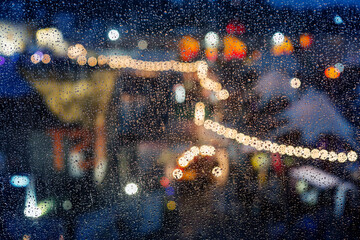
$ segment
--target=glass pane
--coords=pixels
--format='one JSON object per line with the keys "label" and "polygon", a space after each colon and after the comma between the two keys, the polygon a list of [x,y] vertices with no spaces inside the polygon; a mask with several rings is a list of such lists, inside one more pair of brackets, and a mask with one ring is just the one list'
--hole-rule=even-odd
{"label": "glass pane", "polygon": [[77,1],[10,0],[0,3],[0,119],[0,239],[358,239],[359,211],[359,167],[360,50],[359,35],[360,3],[355,0],[264,1],[216,0]]}

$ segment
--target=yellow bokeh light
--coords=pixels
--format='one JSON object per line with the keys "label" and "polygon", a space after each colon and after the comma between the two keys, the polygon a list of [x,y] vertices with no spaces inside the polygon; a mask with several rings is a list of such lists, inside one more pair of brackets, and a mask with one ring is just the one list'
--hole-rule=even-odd
{"label": "yellow bokeh light", "polygon": [[88,58],[88,65],[92,67],[96,66],[97,63],[97,59],[95,57],[92,57]]}
{"label": "yellow bokeh light", "polygon": [[87,61],[86,57],[84,56],[79,56],[77,60],[77,63],[80,65],[85,65]]}
{"label": "yellow bokeh light", "polygon": [[107,57],[103,55],[99,55],[101,56],[98,56],[98,65],[101,66],[107,64],[108,59],[107,58]]}
{"label": "yellow bokeh light", "polygon": [[195,124],[199,126],[203,124],[204,124],[205,114],[205,107],[204,103],[200,102],[198,102],[195,106],[195,113],[194,120]]}
{"label": "yellow bokeh light", "polygon": [[176,205],[175,201],[169,201],[168,200],[167,205],[168,210],[172,211],[176,209]]}

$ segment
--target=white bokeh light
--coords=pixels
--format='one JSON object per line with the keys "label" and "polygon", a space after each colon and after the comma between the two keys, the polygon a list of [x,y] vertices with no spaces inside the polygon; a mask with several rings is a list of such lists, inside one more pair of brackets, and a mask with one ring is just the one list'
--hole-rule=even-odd
{"label": "white bokeh light", "polygon": [[278,45],[282,43],[285,39],[285,38],[284,34],[280,32],[276,32],[273,36],[272,38],[272,42],[274,45]]}
{"label": "white bokeh light", "polygon": [[108,33],[108,37],[111,41],[115,41],[119,39],[120,35],[118,30],[114,29],[110,30]]}
{"label": "white bokeh light", "polygon": [[205,47],[208,48],[217,48],[219,43],[219,35],[217,33],[213,32],[208,32],[205,36]]}
{"label": "white bokeh light", "polygon": [[125,187],[125,191],[127,195],[133,195],[137,193],[138,191],[138,186],[134,183],[128,183]]}

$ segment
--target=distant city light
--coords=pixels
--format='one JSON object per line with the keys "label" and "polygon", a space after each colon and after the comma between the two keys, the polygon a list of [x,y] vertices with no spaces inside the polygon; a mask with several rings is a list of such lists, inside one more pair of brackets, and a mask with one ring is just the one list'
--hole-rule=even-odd
{"label": "distant city light", "polygon": [[282,42],[286,39],[285,38],[284,34],[280,32],[276,32],[273,36],[272,38],[272,42],[274,45],[278,45],[282,43],[284,43]]}
{"label": "distant city light", "polygon": [[119,39],[120,35],[118,30],[114,29],[110,30],[108,33],[108,37],[111,41],[115,41]]}
{"label": "distant city light", "polygon": [[28,177],[26,176],[18,175],[14,175],[13,177],[12,175],[10,182],[12,186],[17,187],[26,187],[29,183],[30,181]]}
{"label": "distant city light", "polygon": [[290,85],[291,87],[296,89],[297,87],[298,89],[301,85],[301,81],[297,78],[292,78],[290,81]]}
{"label": "distant city light", "polygon": [[147,49],[148,45],[147,41],[145,40],[142,40],[138,41],[138,48],[141,50]]}
{"label": "distant city light", "polygon": [[339,24],[338,25],[343,23],[343,22],[342,18],[338,15],[337,14],[334,18],[334,20],[335,24]]}
{"label": "distant city light", "polygon": [[125,187],[125,191],[127,195],[133,195],[137,193],[138,191],[138,186],[134,183],[128,183]]}
{"label": "distant city light", "polygon": [[217,48],[219,44],[219,35],[217,33],[213,32],[208,32],[205,36],[205,47],[208,48]]}
{"label": "distant city light", "polygon": [[183,103],[185,101],[186,97],[186,91],[184,86],[180,84],[179,84],[174,87],[175,89],[175,99],[177,103]]}

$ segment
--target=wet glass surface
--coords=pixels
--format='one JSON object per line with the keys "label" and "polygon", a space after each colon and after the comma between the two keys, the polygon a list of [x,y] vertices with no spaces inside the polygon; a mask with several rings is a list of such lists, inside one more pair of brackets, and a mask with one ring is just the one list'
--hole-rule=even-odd
{"label": "wet glass surface", "polygon": [[360,45],[360,4],[356,0],[258,1],[226,0],[83,1],[5,0],[0,7],[0,239],[357,239],[359,232],[359,171]]}

